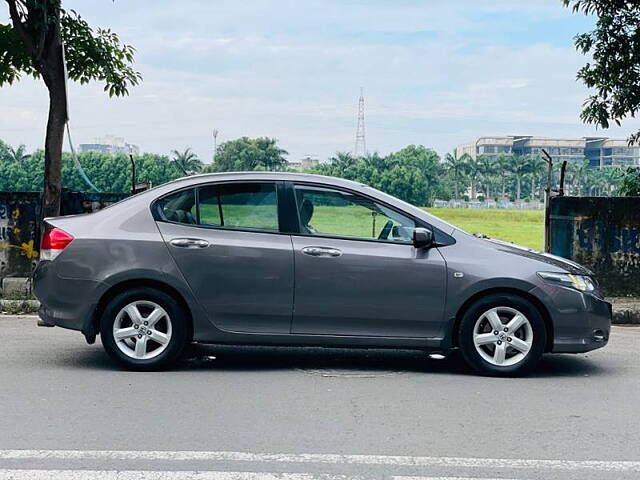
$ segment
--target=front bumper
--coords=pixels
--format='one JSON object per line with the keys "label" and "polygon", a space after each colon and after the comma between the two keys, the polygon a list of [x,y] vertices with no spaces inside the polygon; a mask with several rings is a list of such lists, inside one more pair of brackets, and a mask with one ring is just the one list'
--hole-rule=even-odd
{"label": "front bumper", "polygon": [[555,353],[583,353],[603,347],[608,343],[611,328],[612,316],[612,305],[595,294],[579,292],[573,289],[562,287],[550,287],[542,289],[536,288],[537,292],[531,292],[546,299],[545,304],[549,309],[552,319],[554,335],[551,351]]}

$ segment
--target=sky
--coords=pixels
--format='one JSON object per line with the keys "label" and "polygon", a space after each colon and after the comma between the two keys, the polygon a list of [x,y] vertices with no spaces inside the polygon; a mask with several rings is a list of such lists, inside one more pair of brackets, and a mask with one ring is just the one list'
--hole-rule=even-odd
{"label": "sky", "polygon": [[[143,74],[143,82],[123,98],[108,98],[99,83],[69,86],[71,127],[74,144],[87,143],[106,134],[121,136],[145,151],[163,154],[190,147],[207,163],[213,154],[213,129],[219,130],[218,143],[244,136],[275,136],[292,161],[308,155],[325,160],[337,151],[354,150],[359,91],[364,88],[367,150],[386,154],[410,144],[423,144],[443,155],[457,145],[484,135],[531,135],[568,137],[594,135],[625,137],[640,127],[640,121],[633,120],[605,131],[581,123],[579,112],[588,92],[576,78],[576,71],[588,60],[575,51],[572,37],[593,27],[594,19],[563,8],[561,0],[181,0],[64,0],[64,8],[76,10],[94,26],[109,27],[136,48],[135,68]],[[43,147],[48,105],[47,90],[42,82],[25,77],[17,84],[0,88],[0,139],[14,145],[24,143],[31,150]],[[7,7],[0,7],[0,24],[8,21]]]}

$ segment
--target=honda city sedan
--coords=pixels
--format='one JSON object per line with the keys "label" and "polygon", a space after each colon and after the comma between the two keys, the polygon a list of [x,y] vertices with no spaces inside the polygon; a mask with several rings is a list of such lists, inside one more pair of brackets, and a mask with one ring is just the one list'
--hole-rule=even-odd
{"label": "honda city sedan", "polygon": [[179,179],[131,197],[96,213],[46,219],[41,246],[41,258],[34,275],[34,292],[41,303],[39,324],[80,330],[90,344],[99,336],[108,354],[126,369],[153,370],[171,367],[191,344],[216,344],[390,348],[416,349],[445,355],[458,348],[468,365],[484,375],[517,376],[531,371],[545,353],[584,353],[608,344],[612,309],[602,296],[591,272],[578,264],[507,243],[470,235],[418,208],[365,185],[341,179],[306,174],[249,172],[201,175]]}

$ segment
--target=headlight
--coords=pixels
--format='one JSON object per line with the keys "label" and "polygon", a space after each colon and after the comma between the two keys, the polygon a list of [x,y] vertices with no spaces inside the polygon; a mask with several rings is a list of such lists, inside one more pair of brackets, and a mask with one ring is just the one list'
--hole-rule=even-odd
{"label": "headlight", "polygon": [[590,277],[582,275],[577,275],[565,273],[545,272],[538,272],[538,275],[543,279],[551,283],[573,288],[585,292],[590,292],[595,290],[595,283]]}

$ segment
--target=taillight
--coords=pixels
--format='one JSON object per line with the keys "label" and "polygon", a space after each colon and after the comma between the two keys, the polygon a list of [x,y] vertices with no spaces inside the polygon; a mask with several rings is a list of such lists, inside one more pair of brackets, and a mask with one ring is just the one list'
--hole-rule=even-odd
{"label": "taillight", "polygon": [[73,241],[74,237],[61,229],[47,225],[41,241],[40,250],[40,260],[47,260],[52,261]]}

